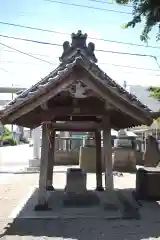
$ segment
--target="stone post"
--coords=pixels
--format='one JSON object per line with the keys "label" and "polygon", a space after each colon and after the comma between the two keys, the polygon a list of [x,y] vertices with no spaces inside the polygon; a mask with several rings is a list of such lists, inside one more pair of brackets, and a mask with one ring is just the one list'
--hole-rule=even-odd
{"label": "stone post", "polygon": [[39,159],[40,157],[40,150],[41,138],[40,140],[41,134],[41,127],[40,127],[33,129],[32,135],[33,141],[33,159]]}
{"label": "stone post", "polygon": [[104,155],[105,173],[105,189],[112,190],[113,190],[114,186],[113,179],[113,174],[112,157],[112,153],[111,136],[111,131],[110,120],[109,116],[106,116],[103,121],[103,149]]}
{"label": "stone post", "polygon": [[101,133],[100,131],[96,131],[95,134],[96,150],[96,190],[98,191],[102,191],[104,190],[102,184],[102,163],[101,148]]}
{"label": "stone post", "polygon": [[49,191],[53,191],[54,189],[52,184],[53,182],[53,169],[55,161],[55,130],[53,130],[55,129],[51,130],[49,138],[50,144],[48,154],[48,163],[47,176],[46,189]]}
{"label": "stone post", "polygon": [[33,145],[33,159],[29,160],[29,168],[33,168],[34,169],[38,168],[39,170],[40,164],[40,155],[41,139],[41,127],[39,127],[34,129],[33,129],[32,133]]}

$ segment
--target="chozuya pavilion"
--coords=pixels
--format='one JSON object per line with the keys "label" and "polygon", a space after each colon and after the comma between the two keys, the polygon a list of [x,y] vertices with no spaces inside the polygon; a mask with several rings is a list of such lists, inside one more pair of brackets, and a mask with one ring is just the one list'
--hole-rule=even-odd
{"label": "chozuya pavilion", "polygon": [[42,125],[42,136],[41,159],[39,182],[39,188],[38,201],[36,209],[47,209],[47,191],[54,189],[52,185],[54,158],[55,131],[73,131],[94,132],[96,145],[96,190],[103,190],[102,183],[101,152],[101,131],[103,131],[103,148],[106,173],[105,174],[105,189],[113,190],[112,157],[111,134],[111,128],[116,129],[122,129],[139,125],[149,125],[152,123],[151,110],[140,102],[137,98],[129,93],[114,81],[98,67],[96,57],[94,53],[95,47],[94,42],[86,43],[87,38],[87,34],[83,34],[79,31],[71,35],[71,44],[67,40],[63,44],[63,52],[60,58],[60,65],[35,85],[21,93],[19,96],[9,103],[1,113],[1,120],[3,124],[14,124],[32,129]]}

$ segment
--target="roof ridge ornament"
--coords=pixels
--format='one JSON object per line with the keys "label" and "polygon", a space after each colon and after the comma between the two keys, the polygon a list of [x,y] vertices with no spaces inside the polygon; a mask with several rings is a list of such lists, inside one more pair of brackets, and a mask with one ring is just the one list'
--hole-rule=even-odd
{"label": "roof ridge ornament", "polygon": [[[60,62],[65,63],[70,61],[72,57],[78,54],[80,54],[80,52],[84,52],[82,53],[91,61],[95,63],[97,62],[97,60],[94,53],[95,48],[95,44],[91,42],[88,43],[88,47],[86,43],[87,37],[88,36],[85,32],[84,35],[81,30],[77,30],[79,31],[76,33],[72,33],[71,36],[72,41],[70,45],[69,41],[65,41],[63,44],[63,52],[61,57],[59,58]],[[77,51],[78,50],[80,51]]]}

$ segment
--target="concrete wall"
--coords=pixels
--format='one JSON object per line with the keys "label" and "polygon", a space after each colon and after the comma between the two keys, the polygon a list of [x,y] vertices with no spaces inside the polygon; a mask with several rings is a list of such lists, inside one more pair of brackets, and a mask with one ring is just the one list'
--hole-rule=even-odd
{"label": "concrete wall", "polygon": [[63,151],[58,150],[60,151],[56,151],[55,156],[55,165],[78,165],[79,163],[79,151],[71,151],[69,152],[61,150]]}

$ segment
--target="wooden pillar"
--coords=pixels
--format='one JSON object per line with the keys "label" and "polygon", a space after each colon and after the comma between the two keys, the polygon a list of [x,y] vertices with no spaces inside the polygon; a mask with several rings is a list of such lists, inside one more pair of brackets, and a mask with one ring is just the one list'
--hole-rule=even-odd
{"label": "wooden pillar", "polygon": [[109,116],[106,116],[103,121],[103,152],[104,156],[105,172],[105,189],[112,190],[113,190],[114,186],[113,179],[113,174],[112,157],[112,152],[111,135],[111,131],[110,120]]}
{"label": "wooden pillar", "polygon": [[38,198],[38,202],[36,206],[35,205],[35,210],[48,210],[48,201],[46,187],[47,178],[48,160],[48,154],[50,145],[49,140],[49,131],[47,127],[47,124],[44,123],[42,126],[42,137],[41,154],[40,170],[39,179],[39,183]]}
{"label": "wooden pillar", "polygon": [[101,133],[100,131],[96,131],[95,134],[96,151],[96,190],[98,191],[102,191],[104,190],[102,184],[102,163],[101,148]]}
{"label": "wooden pillar", "polygon": [[48,154],[48,164],[47,175],[46,190],[51,191],[55,190],[54,189],[52,184],[53,182],[53,169],[55,161],[55,129],[51,129],[53,130],[50,130],[50,134],[49,139],[50,144]]}

